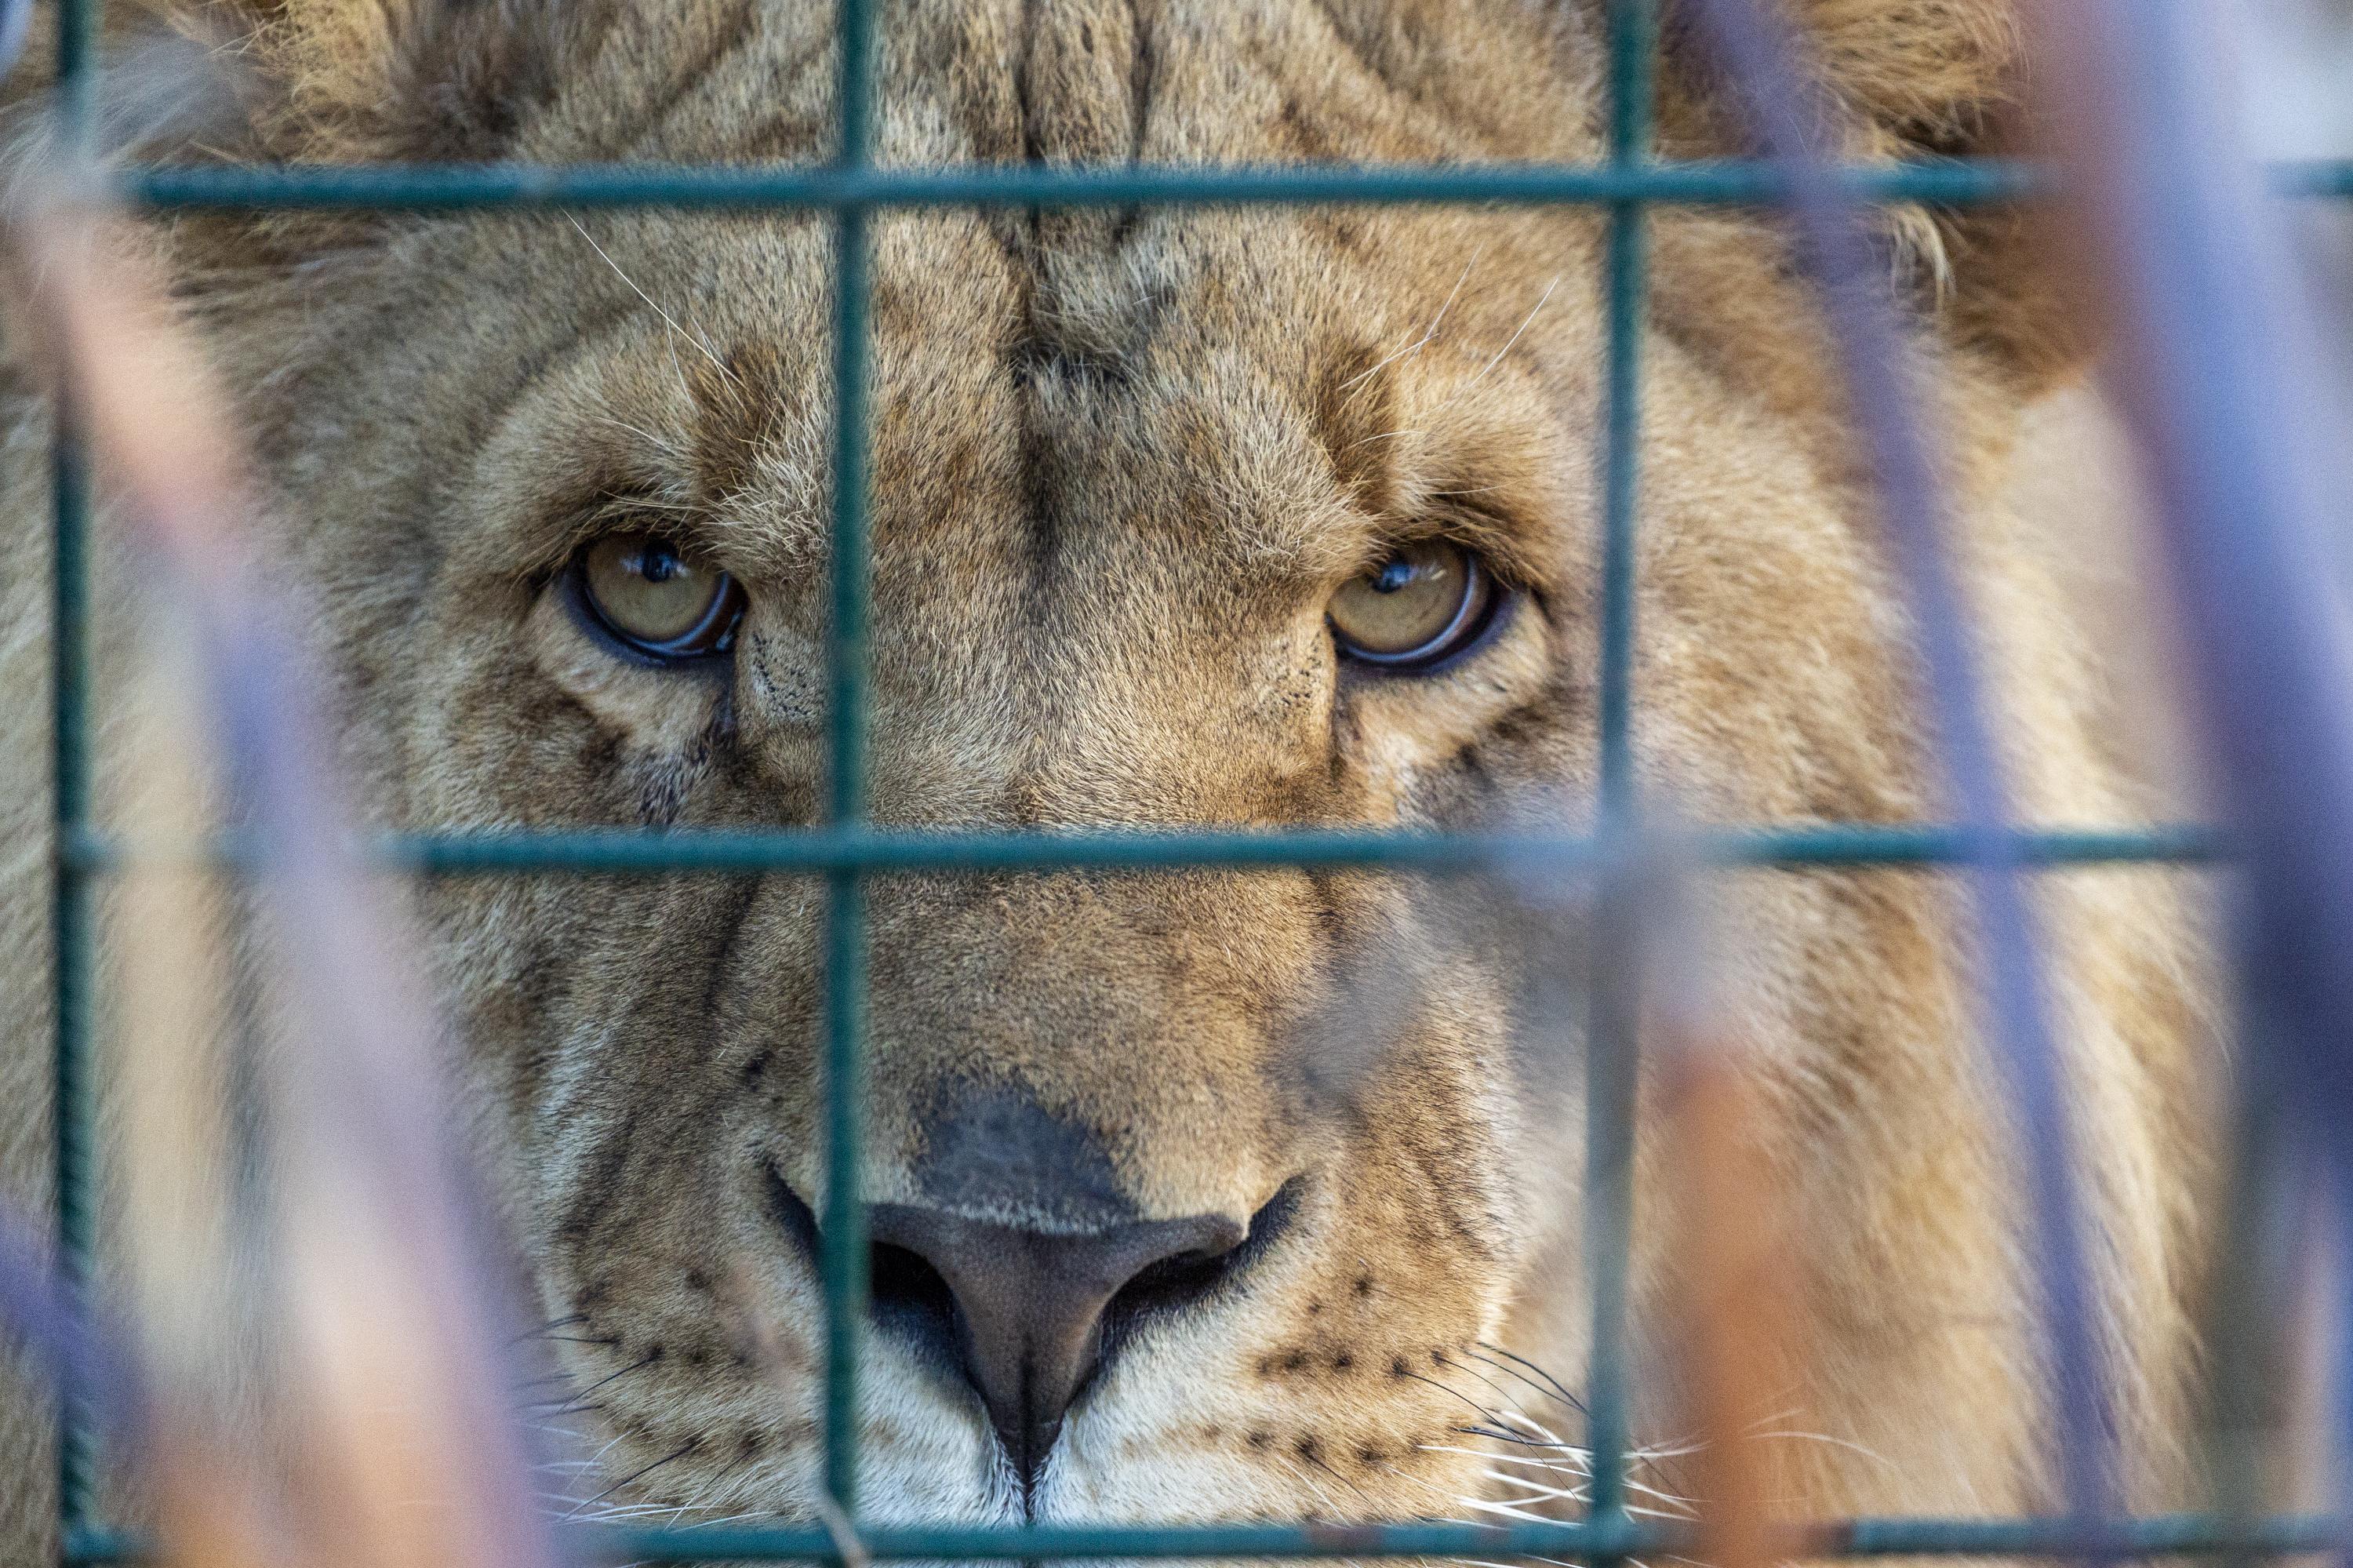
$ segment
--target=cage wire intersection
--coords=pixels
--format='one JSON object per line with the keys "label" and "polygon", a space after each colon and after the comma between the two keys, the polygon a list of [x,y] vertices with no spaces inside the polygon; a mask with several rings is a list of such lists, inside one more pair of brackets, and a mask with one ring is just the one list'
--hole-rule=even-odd
{"label": "cage wire intersection", "polygon": [[[1307,865],[1474,874],[1504,863],[1594,874],[1603,893],[1603,943],[1609,942],[1612,866],[1638,832],[1632,698],[1641,343],[1647,302],[1646,209],[1654,205],[1789,204],[1801,172],[1778,160],[1667,164],[1651,159],[1658,0],[1609,0],[1609,160],[1599,166],[884,169],[872,162],[872,0],[838,0],[840,134],[836,160],[818,167],[512,166],[123,169],[113,189],[133,210],[579,208],[628,207],[827,212],[836,227],[830,805],[822,827],[776,832],[605,830],[392,836],[375,852],[389,868],[423,876],[806,873],[826,880],[825,1036],[829,1180],[821,1233],[826,1327],[825,1478],[855,1538],[815,1526],[588,1527],[565,1539],[584,1558],[644,1562],[1388,1557],[1571,1558],[1600,1567],[1689,1548],[1689,1525],[1635,1517],[1626,1507],[1625,1305],[1635,1080],[1635,989],[1613,962],[1598,965],[1588,1058],[1587,1268],[1592,1286],[1588,1517],[1557,1523],[1304,1522],[1186,1526],[857,1527],[857,1361],[869,1252],[858,1192],[866,991],[863,878],[882,872]],[[1285,832],[915,833],[872,827],[866,812],[870,227],[878,211],[918,207],[1330,204],[1591,205],[1606,211],[1608,337],[1601,496],[1599,798],[1595,831],[1576,836]],[[86,1295],[90,1277],[95,1087],[89,1062],[96,880],[119,871],[133,853],[91,827],[87,472],[70,406],[58,409],[55,457],[55,677],[57,1215],[68,1290]],[[1864,1519],[1807,1526],[1788,1544],[1801,1555],[2141,1556],[2188,1553],[2268,1555],[2343,1546],[2337,1520],[2218,1511],[2141,1518]],[[1803,823],[1703,833],[1695,852],[1715,866],[1968,865],[1987,853],[1983,836],[1957,826]],[[1980,161],[1819,170],[1822,186],[1847,203],[1956,205],[2019,200],[2045,188],[2043,171],[2017,162]],[[2002,832],[2000,853],[2014,866],[2218,861],[2228,847],[2204,828]],[[86,1409],[69,1389],[59,1455],[64,1558],[70,1564],[138,1559],[148,1543],[97,1517],[100,1458]],[[98,0],[58,0],[58,96],[69,149],[93,145]],[[2353,199],[2353,164],[2274,169],[2273,187],[2286,195]]]}

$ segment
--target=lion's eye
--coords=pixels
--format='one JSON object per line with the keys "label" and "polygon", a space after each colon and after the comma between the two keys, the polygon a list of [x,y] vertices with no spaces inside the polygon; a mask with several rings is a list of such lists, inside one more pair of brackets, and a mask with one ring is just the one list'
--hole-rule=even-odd
{"label": "lion's eye", "polygon": [[689,660],[724,652],[731,644],[744,607],[744,592],[729,575],[697,560],[672,542],[649,533],[608,535],[586,546],[575,558],[572,569],[584,604],[609,633],[635,652],[663,660]]}
{"label": "lion's eye", "polygon": [[1413,671],[1430,668],[1470,646],[1493,622],[1502,594],[1493,576],[1477,555],[1450,541],[1430,540],[1405,546],[1375,569],[1341,587],[1329,604],[1328,617],[1341,652],[1358,662],[1391,670]]}

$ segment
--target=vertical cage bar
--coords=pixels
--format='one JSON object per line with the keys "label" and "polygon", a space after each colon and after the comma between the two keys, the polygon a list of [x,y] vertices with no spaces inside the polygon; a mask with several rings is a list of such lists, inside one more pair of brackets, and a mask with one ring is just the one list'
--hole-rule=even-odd
{"label": "vertical cage bar", "polygon": [[[1622,1518],[1628,1423],[1624,1348],[1639,1017],[1633,930],[1621,869],[1607,872],[1598,916],[1588,1054],[1586,1265],[1591,1295],[1592,1324],[1588,1385],[1588,1515],[1599,1523]],[[1599,830],[1606,841],[1626,842],[1636,810],[1632,719],[1641,344],[1647,296],[1646,215],[1641,201],[1612,203],[1608,228],[1608,356],[1603,495],[1599,721]],[[1614,165],[1628,169],[1646,160],[1651,123],[1657,0],[1612,0],[1609,9],[1611,74],[1609,154]]]}
{"label": "vertical cage bar", "polygon": [[[870,1284],[867,1224],[860,1190],[863,1139],[867,974],[865,887],[858,870],[828,874],[825,975],[828,1175],[821,1264],[827,1309],[825,1459],[827,1489],[845,1519],[855,1511],[858,1455],[858,1357]],[[829,809],[836,825],[863,822],[867,810],[868,651],[870,524],[868,504],[871,214],[865,207],[849,204],[836,214],[835,420]],[[872,43],[870,0],[842,0],[838,10],[839,164],[862,168],[870,159]]]}
{"label": "vertical cage bar", "polygon": [[[2221,1223],[2215,1234],[2200,1338],[2212,1368],[2204,1394],[2203,1458],[2210,1510],[2237,1536],[2251,1537],[2261,1515],[2266,1476],[2273,1471],[2272,1434],[2284,1428],[2272,1365],[2276,1351],[2277,1294],[2283,1286],[2281,1204],[2294,1202],[2300,1186],[2295,1136],[2264,1031],[2272,1026],[2253,1006],[2239,1009],[2242,1042]],[[2252,1550],[2234,1549],[2217,1557],[2218,1568],[2256,1568],[2260,1559]]]}
{"label": "vertical cage bar", "polygon": [[[70,385],[57,397],[53,429],[52,695],[54,1072],[54,1192],[61,1281],[76,1311],[86,1309],[93,1269],[95,1205],[92,1183],[96,1119],[90,1055],[95,922],[90,883],[67,850],[90,826],[89,475]],[[58,0],[56,45],[58,115],[67,158],[86,158],[94,143],[96,16],[93,0]],[[59,1390],[58,1520],[64,1554],[91,1519],[99,1457],[85,1392],[68,1384]]]}
{"label": "vertical cage bar", "polygon": [[[55,1203],[61,1284],[78,1311],[85,1307],[93,1270],[92,1140],[95,1122],[90,1058],[94,914],[90,882],[65,854],[53,861],[54,1075]],[[73,409],[63,397],[55,411],[53,614],[54,838],[61,848],[87,830],[89,803],[87,564],[88,483]],[[89,1519],[95,1481],[96,1450],[83,1391],[62,1387],[58,1455],[60,1525],[69,1537]]]}

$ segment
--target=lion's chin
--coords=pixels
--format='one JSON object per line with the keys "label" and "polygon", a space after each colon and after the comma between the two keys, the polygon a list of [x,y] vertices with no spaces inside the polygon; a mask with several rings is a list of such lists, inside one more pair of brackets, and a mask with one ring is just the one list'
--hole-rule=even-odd
{"label": "lion's chin", "polygon": [[965,1463],[919,1474],[877,1457],[863,1485],[863,1516],[875,1523],[936,1525],[959,1521],[1003,1528],[1124,1525],[1188,1525],[1250,1520],[1410,1517],[1429,1511],[1424,1489],[1350,1488],[1334,1480],[1317,1488],[1259,1453],[1227,1454],[1215,1445],[1168,1438],[1153,1445],[1088,1443],[1082,1430],[1057,1447],[1027,1486],[992,1446]]}

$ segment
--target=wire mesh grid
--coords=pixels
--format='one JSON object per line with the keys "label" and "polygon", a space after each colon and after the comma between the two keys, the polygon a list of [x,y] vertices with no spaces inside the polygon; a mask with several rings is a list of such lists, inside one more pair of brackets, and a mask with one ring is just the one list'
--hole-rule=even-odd
{"label": "wire mesh grid", "polygon": [[[1637,1517],[1627,1506],[1626,1308],[1637,1030],[1635,986],[1610,955],[1611,863],[1637,830],[1633,687],[1639,412],[1647,287],[1645,210],[1655,205],[1771,204],[1792,199],[1791,170],[1770,161],[1666,164],[1651,158],[1658,0],[1609,0],[1609,161],[1592,167],[1009,168],[880,168],[872,162],[874,22],[871,0],[839,0],[839,140],[836,160],[819,167],[514,166],[126,169],[115,176],[121,198],[143,211],[315,207],[430,210],[621,207],[823,211],[836,232],[829,809],[821,827],[781,832],[609,830],[392,836],[378,851],[387,867],[425,876],[802,873],[825,879],[824,1015],[828,1177],[822,1237],[825,1482],[850,1527],[596,1527],[573,1538],[584,1556],[633,1561],[1465,1556],[1569,1558],[1603,1566],[1684,1546],[1688,1526]],[[1504,862],[1599,873],[1602,914],[1587,1061],[1586,1264],[1591,1287],[1590,1506],[1584,1520],[1504,1525],[1370,1521],[1170,1526],[859,1527],[855,1413],[869,1249],[858,1190],[866,1014],[865,878],[887,872],[1341,865],[1473,874]],[[867,688],[870,228],[877,211],[920,207],[1310,204],[1596,205],[1607,214],[1607,352],[1599,581],[1599,808],[1593,831],[1575,835],[1287,832],[906,832],[869,824]],[[59,399],[54,463],[57,1219],[69,1288],[89,1291],[94,1243],[92,1018],[95,884],[127,858],[91,827],[88,560],[90,491],[69,399]],[[1818,1555],[2276,1554],[2341,1544],[2335,1520],[2221,1512],[2135,1518],[1861,1519],[1809,1526],[1804,1550]],[[1695,846],[1715,866],[1853,867],[1966,863],[1983,845],[1959,826],[1801,823],[1712,832]],[[2017,200],[2042,188],[2038,168],[1981,160],[1825,171],[1845,200],[1952,206]],[[2205,828],[2005,832],[2008,853],[2023,866],[2215,861],[2226,847]],[[97,1516],[101,1461],[87,1414],[67,1393],[60,1449],[63,1552],[69,1563],[135,1559],[145,1543]],[[95,122],[97,0],[58,0],[58,91],[70,147],[89,148]],[[2307,164],[2274,171],[2274,187],[2299,196],[2353,197],[2353,164]]]}

